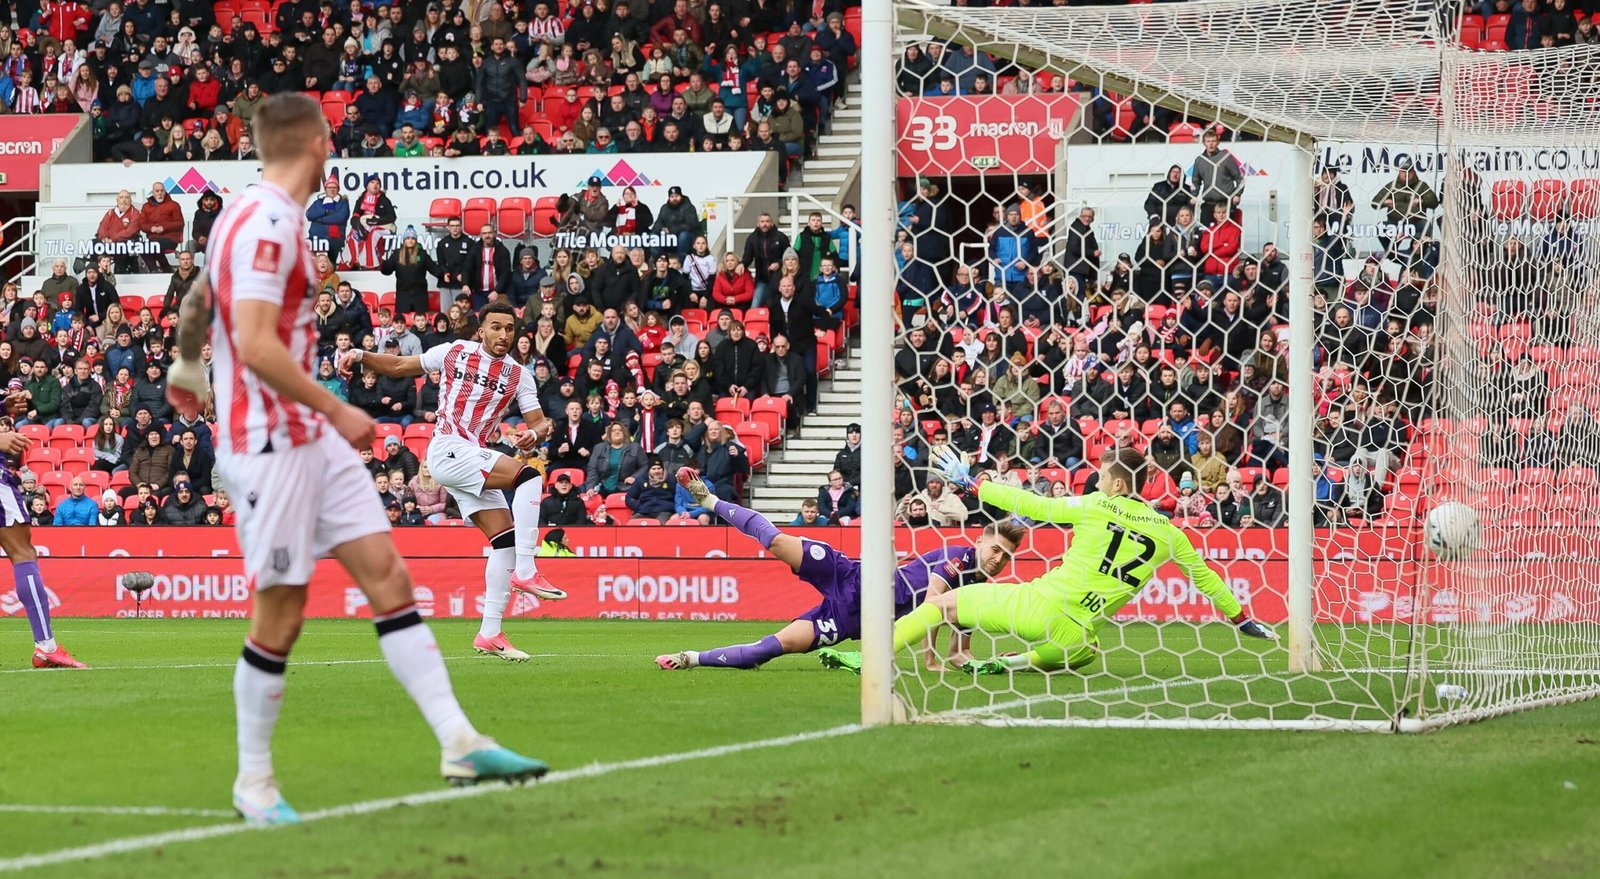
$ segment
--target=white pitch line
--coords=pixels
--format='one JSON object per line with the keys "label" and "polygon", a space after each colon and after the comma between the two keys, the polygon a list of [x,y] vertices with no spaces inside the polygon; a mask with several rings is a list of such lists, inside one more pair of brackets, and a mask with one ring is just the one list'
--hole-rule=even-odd
{"label": "white pitch line", "polygon": [[[121,838],[84,846],[0,860],[0,872],[11,872],[65,863],[79,862],[177,844],[276,828],[238,821],[160,833]],[[638,769],[645,769],[849,735],[863,730],[857,723],[816,731],[610,763],[597,763],[582,767],[550,773],[538,782],[526,786],[534,788]],[[302,823],[369,814],[400,808],[473,798],[516,790],[514,786],[489,783],[473,787],[441,789],[422,793],[359,802],[301,814]]]}
{"label": "white pitch line", "polygon": [[[236,667],[237,661],[224,663],[155,664],[149,665],[93,666],[83,669],[49,669],[49,675],[113,671],[208,669],[231,669]],[[325,666],[356,665],[386,663],[384,658],[345,660],[310,660],[302,662],[290,661],[290,668],[297,669]],[[585,654],[563,653],[532,653],[529,658],[637,658],[640,654]],[[24,668],[0,670],[0,675],[13,674],[42,674],[45,670]],[[446,661],[458,661],[485,658],[473,655],[445,656]]]}
{"label": "white pitch line", "polygon": [[0,813],[47,814],[91,814],[145,816],[201,817],[232,817],[237,814],[230,810],[183,808],[152,806],[119,806],[0,804]]}

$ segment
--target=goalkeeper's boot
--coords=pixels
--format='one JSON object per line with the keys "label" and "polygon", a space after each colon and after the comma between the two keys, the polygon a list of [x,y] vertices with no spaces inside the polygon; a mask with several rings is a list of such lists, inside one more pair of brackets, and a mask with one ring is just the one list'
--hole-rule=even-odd
{"label": "goalkeeper's boot", "polygon": [[711,489],[699,476],[698,472],[690,467],[686,466],[680,468],[677,474],[677,481],[691,496],[697,505],[708,508],[706,502],[712,495]]}
{"label": "goalkeeper's boot", "polygon": [[523,577],[513,572],[510,582],[511,589],[533,595],[538,598],[546,600],[562,600],[568,598],[568,593],[550,583],[542,572],[536,571],[527,577]]}
{"label": "goalkeeper's boot", "polygon": [[860,652],[854,651],[843,651],[832,648],[825,648],[817,652],[819,660],[823,668],[834,669],[843,669],[859,675],[862,667],[862,656]]}
{"label": "goalkeeper's boot", "polygon": [[85,664],[75,659],[65,648],[58,645],[53,651],[48,652],[36,647],[32,660],[33,668],[40,669],[60,668],[77,669],[83,669],[88,668]]}
{"label": "goalkeeper's boot", "polygon": [[513,646],[502,632],[487,638],[481,635],[476,636],[473,645],[474,650],[481,655],[494,656],[509,662],[526,662],[531,657],[527,653]]}
{"label": "goalkeeper's boot", "polygon": [[274,778],[269,774],[247,778],[242,776],[235,780],[232,793],[234,810],[248,823],[262,825],[279,825],[299,823],[301,819],[297,811],[286,802],[279,791]]}
{"label": "goalkeeper's boot", "polygon": [[697,653],[693,651],[684,651],[679,653],[663,654],[656,657],[656,664],[663,670],[686,670],[698,666]]}
{"label": "goalkeeper's boot", "polygon": [[521,782],[541,777],[550,770],[543,761],[523,756],[499,745],[491,738],[477,733],[444,750],[441,761],[441,774],[451,786],[468,786],[491,780],[500,780],[508,783]]}

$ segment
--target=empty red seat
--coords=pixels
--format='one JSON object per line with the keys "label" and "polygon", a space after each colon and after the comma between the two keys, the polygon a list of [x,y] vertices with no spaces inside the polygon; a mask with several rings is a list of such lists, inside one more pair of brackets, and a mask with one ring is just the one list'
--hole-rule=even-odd
{"label": "empty red seat", "polygon": [[488,225],[495,217],[497,212],[496,200],[490,197],[474,197],[468,199],[464,204],[462,213],[464,229],[467,235],[476,237],[484,225]]}
{"label": "empty red seat", "polygon": [[540,198],[535,202],[532,218],[532,225],[535,235],[546,237],[556,234],[559,219],[559,213],[557,209],[558,196],[545,196]]}
{"label": "empty red seat", "polygon": [[442,197],[433,199],[430,204],[428,219],[425,223],[425,227],[444,227],[449,220],[460,218],[462,214],[462,204],[459,198]]}
{"label": "empty red seat", "polygon": [[64,451],[82,446],[86,436],[86,431],[83,426],[76,424],[62,424],[52,429],[50,434],[49,447]]}
{"label": "empty red seat", "polygon": [[521,239],[527,235],[534,210],[532,200],[525,197],[510,197],[500,201],[497,220],[500,236],[507,238]]}
{"label": "empty red seat", "polygon": [[1565,182],[1559,179],[1542,179],[1534,182],[1530,203],[1530,214],[1534,219],[1547,220],[1554,218],[1564,210],[1567,195]]}
{"label": "empty red seat", "polygon": [[1515,179],[1497,181],[1493,184],[1491,194],[1491,206],[1493,214],[1497,219],[1506,220],[1516,219],[1523,216],[1526,206],[1526,185],[1524,181]]}

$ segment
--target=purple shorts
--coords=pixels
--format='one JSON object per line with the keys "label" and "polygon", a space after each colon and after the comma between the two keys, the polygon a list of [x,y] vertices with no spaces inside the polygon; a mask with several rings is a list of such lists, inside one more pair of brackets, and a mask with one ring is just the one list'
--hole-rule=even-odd
{"label": "purple shorts", "polygon": [[860,567],[858,563],[824,543],[802,538],[802,561],[798,573],[799,578],[816,589],[822,597],[822,602],[794,619],[813,622],[814,640],[809,650],[833,645],[841,641],[858,639],[860,635]]}

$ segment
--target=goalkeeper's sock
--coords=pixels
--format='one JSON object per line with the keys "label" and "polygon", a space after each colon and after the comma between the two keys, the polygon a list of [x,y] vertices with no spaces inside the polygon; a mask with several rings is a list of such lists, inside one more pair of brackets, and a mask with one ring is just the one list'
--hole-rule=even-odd
{"label": "goalkeeper's sock", "polygon": [[414,604],[408,604],[386,613],[375,615],[374,620],[382,652],[391,671],[420,709],[442,746],[447,746],[463,735],[475,735],[475,731],[462,710],[454,694],[447,670],[434,635],[424,623]]}
{"label": "goalkeeper's sock", "polygon": [[921,641],[927,634],[943,622],[943,613],[939,607],[931,603],[924,603],[909,613],[897,620],[894,626],[894,643],[893,648],[896,654],[905,649],[908,645]]}
{"label": "goalkeeper's sock", "polygon": [[486,562],[485,591],[483,617],[479,633],[482,637],[489,638],[501,633],[504,613],[510,596],[512,571],[516,561],[514,529],[509,529],[491,539],[491,549]]}
{"label": "goalkeeper's sock", "polygon": [[525,465],[516,477],[512,506],[515,536],[515,571],[519,577],[525,579],[537,572],[537,554],[539,543],[540,506],[543,490],[543,481],[538,471]]}
{"label": "goalkeeper's sock", "polygon": [[272,776],[271,739],[281,710],[285,684],[286,655],[273,652],[247,639],[236,668],[234,683],[237,728],[238,768],[240,777]]}
{"label": "goalkeeper's sock", "polygon": [[757,642],[749,644],[734,645],[698,652],[697,662],[700,667],[719,667],[749,669],[755,668],[774,658],[783,654],[783,648],[776,637],[769,635]]}
{"label": "goalkeeper's sock", "polygon": [[727,521],[743,534],[759,542],[763,548],[770,549],[772,542],[782,533],[776,526],[759,513],[736,504],[713,497],[709,499],[712,512]]}
{"label": "goalkeeper's sock", "polygon": [[28,618],[36,646],[48,654],[58,648],[54,638],[49,605],[49,596],[37,563],[32,561],[14,563],[13,568],[16,595],[22,604]]}

